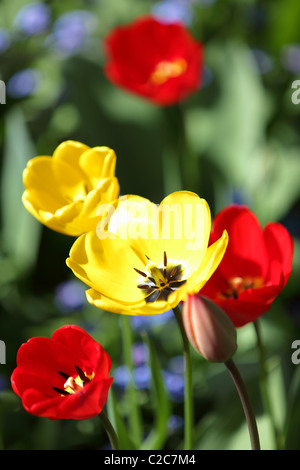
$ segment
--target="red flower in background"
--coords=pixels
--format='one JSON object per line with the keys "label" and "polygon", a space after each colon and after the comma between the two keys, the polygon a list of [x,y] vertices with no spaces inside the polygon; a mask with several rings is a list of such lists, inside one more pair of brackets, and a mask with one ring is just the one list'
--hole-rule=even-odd
{"label": "red flower in background", "polygon": [[21,399],[25,410],[34,415],[47,417],[53,420],[62,419],[85,419],[99,415],[107,399],[109,389],[113,379],[108,377],[111,365],[111,360],[101,345],[94,340],[88,333],[76,326],[68,326],[56,330],[51,338],[37,337],[29,339],[26,343],[22,344],[17,355],[17,366],[12,375],[11,380],[13,390]]}
{"label": "red flower in background", "polygon": [[182,100],[199,89],[201,82],[201,77],[203,57],[203,48],[201,43],[197,42],[182,24],[163,24],[149,16],[138,19],[128,25],[118,27],[111,31],[105,39],[104,44],[108,58],[104,71],[111,82],[129,91],[144,97],[159,105],[170,105]]}
{"label": "red flower in background", "polygon": [[269,223],[263,230],[254,214],[247,207],[234,205],[222,210],[215,218],[213,222],[210,242],[212,243],[219,238],[225,228],[228,232],[229,238],[228,246],[224,256],[218,268],[203,288],[200,294],[208,297],[221,307],[228,315],[237,328],[254,321],[271,308],[272,303],[282,290],[290,277],[293,255],[293,241],[287,230],[279,223]]}

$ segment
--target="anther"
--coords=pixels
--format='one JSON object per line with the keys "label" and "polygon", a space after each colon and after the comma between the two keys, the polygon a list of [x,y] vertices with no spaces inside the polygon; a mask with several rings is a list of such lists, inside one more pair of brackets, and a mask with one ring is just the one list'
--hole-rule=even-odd
{"label": "anther", "polygon": [[147,273],[146,275],[145,273],[141,271],[136,268],[133,268],[137,273],[144,277],[147,277]]}
{"label": "anther", "polygon": [[152,287],[146,284],[141,284],[137,286],[138,288],[147,290],[148,289]]}
{"label": "anther", "polygon": [[62,395],[66,395],[65,396],[70,394],[69,392],[63,389],[62,389],[52,386],[53,390]]}
{"label": "anther", "polygon": [[58,374],[62,376],[64,379],[68,379],[69,378],[69,374],[67,374],[61,371],[58,371]]}
{"label": "anther", "polygon": [[74,367],[80,378],[84,383],[90,382],[90,380],[84,373],[80,367],[75,365]]}

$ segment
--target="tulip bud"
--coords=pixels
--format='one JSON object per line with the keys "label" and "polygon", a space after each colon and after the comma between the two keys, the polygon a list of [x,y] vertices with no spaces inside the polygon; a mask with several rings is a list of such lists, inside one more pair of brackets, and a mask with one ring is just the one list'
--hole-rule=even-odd
{"label": "tulip bud", "polygon": [[209,361],[216,362],[226,362],[235,352],[237,348],[236,337],[236,330],[232,322],[222,309],[208,298],[197,295],[192,295],[187,298],[183,305],[183,322],[188,339],[196,351]]}

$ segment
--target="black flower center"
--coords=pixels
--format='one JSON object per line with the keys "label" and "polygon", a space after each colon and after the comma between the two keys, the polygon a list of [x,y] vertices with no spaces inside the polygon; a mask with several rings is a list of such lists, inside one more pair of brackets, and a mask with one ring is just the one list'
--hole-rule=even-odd
{"label": "black flower center", "polygon": [[149,260],[149,262],[146,268],[146,272],[142,272],[134,267],[135,271],[143,277],[143,282],[138,284],[137,287],[145,292],[145,301],[148,303],[152,303],[161,300],[166,301],[170,294],[186,283],[186,280],[182,279],[184,269],[181,264],[168,264],[167,255],[164,251],[164,256],[163,265],[159,266]]}

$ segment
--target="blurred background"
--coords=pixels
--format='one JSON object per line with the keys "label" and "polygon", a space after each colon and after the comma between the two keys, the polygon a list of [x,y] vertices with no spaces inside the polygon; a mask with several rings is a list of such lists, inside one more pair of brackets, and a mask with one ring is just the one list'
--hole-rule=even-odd
{"label": "blurred background", "polygon": [[[135,193],[159,203],[171,191],[191,188],[184,186],[174,164],[181,149],[176,137],[176,109],[158,107],[113,86],[103,75],[104,55],[101,41],[113,27],[150,12],[163,21],[176,20],[183,22],[205,46],[205,63],[202,89],[182,104],[189,150],[196,159],[200,176],[197,193],[208,201],[213,215],[232,202],[247,204],[256,214],[263,225],[269,221],[278,221],[285,225],[296,241],[293,271],[288,284],[269,312],[261,319],[276,425],[285,436],[287,449],[300,449],[300,367],[291,362],[292,342],[300,338],[299,251],[300,221],[300,105],[292,103],[292,83],[300,77],[300,4],[298,0],[257,1],[253,0],[124,0],[48,1],[31,3],[25,0],[0,0],[0,79],[6,83],[6,104],[0,104],[1,193],[0,214],[0,339],[6,344],[6,364],[0,364],[0,449],[106,449],[109,443],[99,418],[78,422],[56,422],[27,415],[10,386],[10,376],[16,364],[16,353],[21,344],[34,335],[50,336],[58,326],[74,323],[84,328],[102,344],[112,358],[114,404],[109,402],[110,410],[116,409],[126,424],[132,401],[129,396],[135,396],[141,437],[145,440],[154,430],[157,448],[175,449],[181,446],[183,435],[183,400],[184,382],[181,340],[171,312],[153,317],[124,319],[86,304],[84,285],[73,277],[65,262],[74,239],[42,227],[24,208],[20,199],[23,191],[22,172],[30,158],[39,155],[50,155],[61,142],[69,139],[78,140],[90,146],[104,145],[113,148],[117,155],[116,173],[119,179],[122,194]],[[235,389],[223,365],[209,364],[194,353],[195,449],[249,449],[249,439],[241,406]],[[235,358],[254,405],[263,449],[274,449],[274,443],[268,417],[264,411],[259,388],[258,356],[254,326],[250,324],[238,330],[238,349]],[[158,360],[162,373],[153,379],[152,366]],[[157,396],[164,409],[157,406]],[[151,339],[151,348],[145,338]]]}

